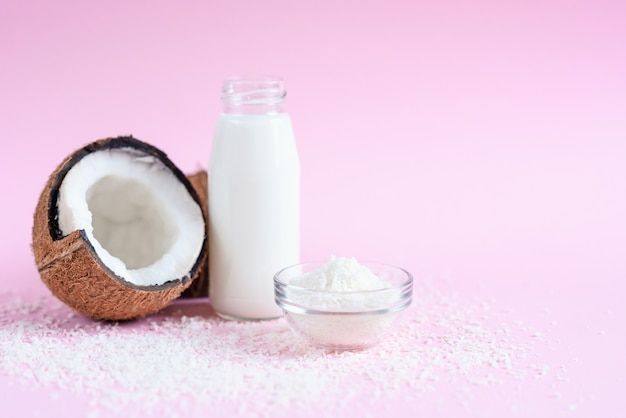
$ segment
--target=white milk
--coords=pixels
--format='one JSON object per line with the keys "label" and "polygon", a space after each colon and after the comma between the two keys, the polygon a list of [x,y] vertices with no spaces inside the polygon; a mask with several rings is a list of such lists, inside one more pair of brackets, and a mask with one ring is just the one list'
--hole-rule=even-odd
{"label": "white milk", "polygon": [[281,110],[285,92],[281,80],[270,79],[272,83],[279,83],[279,88],[268,87],[268,79],[254,80],[235,79],[226,81],[224,87],[224,111],[218,119],[209,165],[209,255],[210,275],[209,296],[213,309],[221,316],[233,319],[266,319],[278,317],[281,313],[274,300],[273,277],[278,270],[299,262],[299,198],[300,166],[289,116]]}

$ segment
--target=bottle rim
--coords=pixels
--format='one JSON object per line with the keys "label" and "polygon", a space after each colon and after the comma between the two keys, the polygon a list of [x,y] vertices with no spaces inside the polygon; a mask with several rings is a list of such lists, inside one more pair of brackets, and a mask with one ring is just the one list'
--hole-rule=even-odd
{"label": "bottle rim", "polygon": [[282,103],[286,96],[286,91],[284,85],[284,81],[282,77],[270,75],[261,75],[243,76],[232,76],[225,78],[222,87],[222,102],[230,106],[261,105],[270,105]]}

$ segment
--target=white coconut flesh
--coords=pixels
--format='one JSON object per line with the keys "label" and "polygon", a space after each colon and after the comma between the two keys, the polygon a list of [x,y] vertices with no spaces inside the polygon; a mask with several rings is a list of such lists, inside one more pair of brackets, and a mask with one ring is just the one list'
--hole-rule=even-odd
{"label": "white coconut flesh", "polygon": [[58,217],[59,227],[64,236],[76,230],[84,230],[98,257],[116,275],[133,284],[140,286],[154,286],[187,276],[197,261],[203,245],[205,229],[201,208],[181,182],[159,159],[131,148],[99,150],[85,156],[68,171],[60,186],[58,202]]}

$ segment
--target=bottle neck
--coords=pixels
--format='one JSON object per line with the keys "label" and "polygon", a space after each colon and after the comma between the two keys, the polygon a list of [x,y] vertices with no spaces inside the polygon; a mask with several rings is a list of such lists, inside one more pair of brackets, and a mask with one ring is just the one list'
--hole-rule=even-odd
{"label": "bottle neck", "polygon": [[284,113],[284,101],[286,96],[286,92],[282,78],[271,76],[259,76],[257,77],[230,77],[225,80],[222,86],[222,100],[223,112],[229,114],[261,114]]}

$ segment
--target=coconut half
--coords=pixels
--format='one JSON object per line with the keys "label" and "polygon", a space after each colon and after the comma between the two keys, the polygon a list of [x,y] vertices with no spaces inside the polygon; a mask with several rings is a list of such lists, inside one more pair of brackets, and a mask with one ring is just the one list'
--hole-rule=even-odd
{"label": "coconut half", "polygon": [[118,137],[96,141],[73,153],[53,173],[42,193],[36,209],[33,230],[33,252],[42,279],[54,295],[76,311],[96,319],[123,320],[138,318],[158,311],[180,295],[198,276],[206,260],[206,219],[200,198],[190,182],[162,151],[132,137]]}
{"label": "coconut half", "polygon": [[[208,247],[209,243],[207,239],[207,255],[199,270],[197,277],[193,280],[191,284],[181,295],[182,298],[194,298],[199,297],[204,298],[208,298],[209,277],[208,254]],[[208,220],[208,174],[206,170],[202,170],[187,176],[188,179],[199,197],[204,215],[205,219]],[[208,221],[206,221],[205,236],[208,237]]]}

